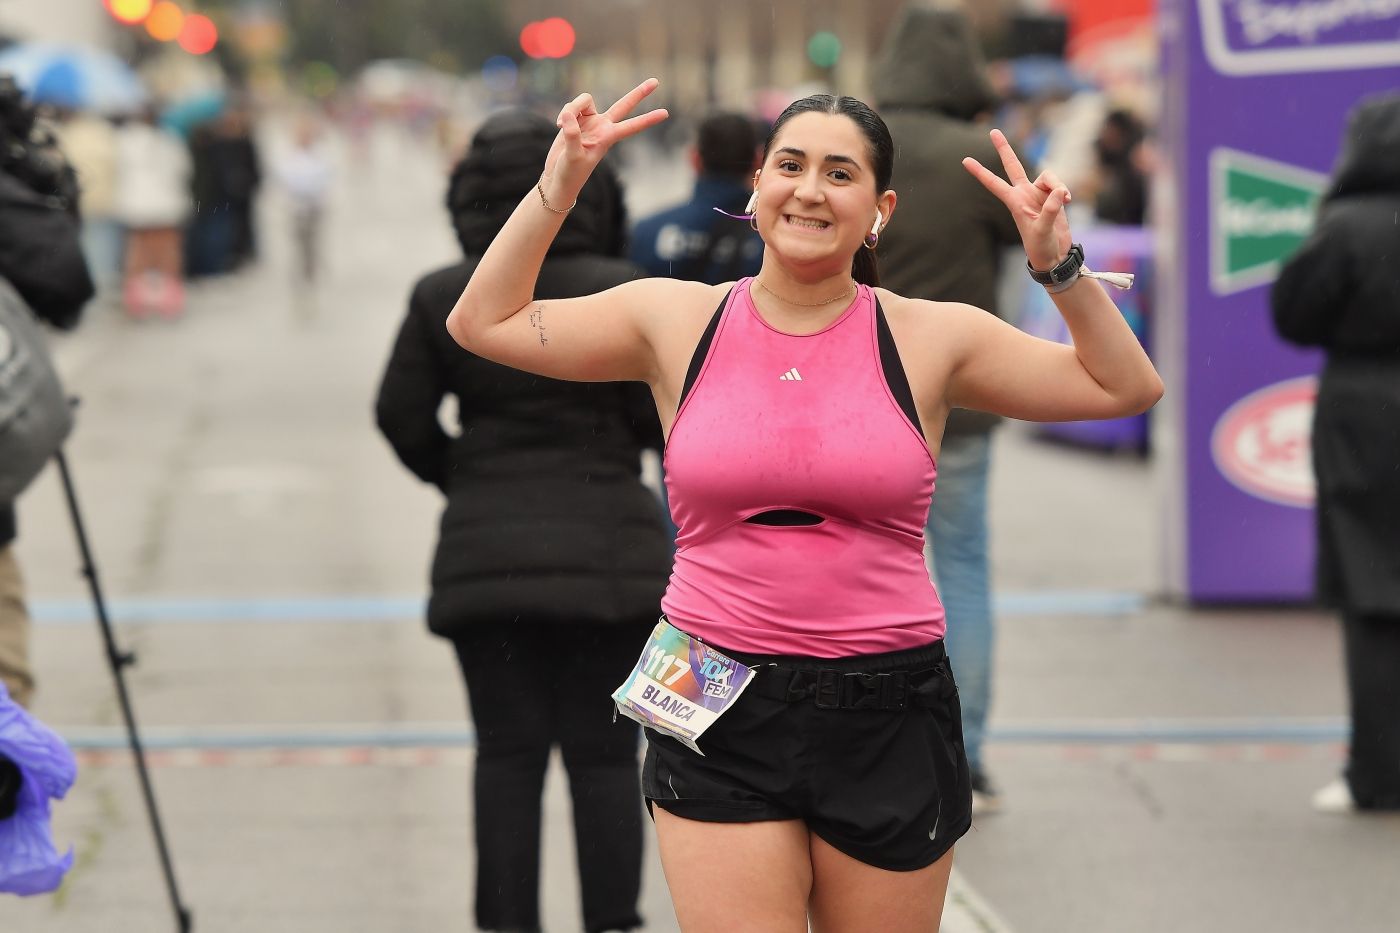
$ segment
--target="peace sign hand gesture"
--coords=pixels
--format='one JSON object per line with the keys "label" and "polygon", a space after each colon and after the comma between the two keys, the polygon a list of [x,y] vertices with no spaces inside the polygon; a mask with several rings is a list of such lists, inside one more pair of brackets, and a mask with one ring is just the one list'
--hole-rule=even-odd
{"label": "peace sign hand gesture", "polygon": [[1011,211],[1032,268],[1042,271],[1051,269],[1067,256],[1072,242],[1064,207],[1071,199],[1068,189],[1053,173],[1046,171],[1033,181],[1029,180],[1023,167],[1002,132],[994,129],[991,133],[991,140],[1001,158],[1009,183],[971,157],[965,158],[961,164]]}
{"label": "peace sign hand gesture", "polygon": [[549,193],[549,199],[564,204],[572,204],[592,171],[615,143],[663,121],[670,115],[662,108],[634,117],[628,117],[636,106],[660,85],[657,79],[649,78],[621,98],[605,111],[599,112],[590,93],[582,93],[562,109],[556,122],[560,129],[547,158],[544,171],[544,187]]}

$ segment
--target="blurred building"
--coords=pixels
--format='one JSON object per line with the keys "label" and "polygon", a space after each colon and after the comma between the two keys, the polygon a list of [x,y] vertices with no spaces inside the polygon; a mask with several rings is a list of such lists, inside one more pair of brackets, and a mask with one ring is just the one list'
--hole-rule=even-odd
{"label": "blurred building", "polygon": [[100,0],[0,0],[0,37],[11,40],[57,42],[106,47],[111,45],[116,27]]}
{"label": "blurred building", "polygon": [[[682,110],[697,110],[712,106],[743,110],[762,109],[756,95],[766,88],[790,89],[818,83],[839,93],[866,96],[868,65],[904,0],[770,0],[764,4],[743,0],[712,0],[711,4],[649,0],[518,0],[510,5],[511,24],[517,31],[529,21],[560,15],[573,22],[579,39],[570,63],[569,85],[610,92],[632,87],[640,77],[654,75],[663,78],[663,103]],[[998,7],[1010,4],[992,0],[988,5]]]}

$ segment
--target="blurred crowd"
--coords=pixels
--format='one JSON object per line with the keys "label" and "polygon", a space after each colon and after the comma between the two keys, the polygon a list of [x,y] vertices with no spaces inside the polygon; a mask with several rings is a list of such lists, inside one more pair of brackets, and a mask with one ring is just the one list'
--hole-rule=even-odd
{"label": "blurred crowd", "polygon": [[184,129],[164,123],[154,106],[132,115],[108,116],[58,106],[51,109],[60,143],[82,182],[83,239],[92,272],[101,289],[119,291],[122,305],[132,317],[178,316],[184,309],[184,280],[234,271],[258,256],[253,207],[262,178],[261,160],[247,109],[240,105],[226,108],[216,117]]}
{"label": "blurred crowd", "polygon": [[[493,110],[521,106],[543,112],[557,106],[556,88],[521,80],[507,86],[479,76],[452,75],[405,59],[371,63],[313,101],[249,90],[227,73],[199,83],[199,90],[152,79],[117,105],[79,92],[70,70],[52,66],[25,88],[51,121],[81,181],[84,249],[101,295],[122,306],[133,318],[176,317],[183,312],[186,281],[238,271],[260,256],[255,213],[266,179],[285,195],[293,250],[292,267],[302,283],[317,277],[321,221],[332,178],[325,130],[336,128],[352,166],[364,162],[375,126],[390,123],[441,154],[445,169],[458,161],[475,129]],[[1106,224],[1143,225],[1149,216],[1148,178],[1153,164],[1151,112],[1138,74],[1129,82],[1086,73],[1084,55],[1068,56],[1068,33],[1063,17],[1012,17],[997,36],[980,35],[988,55],[984,74],[996,94],[975,121],[1001,127],[1027,161],[1055,172],[1075,193],[1081,227],[1090,219]],[[662,160],[676,158],[692,143],[704,115],[672,106],[672,120],[635,146]],[[819,78],[807,87],[755,89],[744,115],[755,121],[759,135],[786,101],[821,88]],[[285,145],[271,161],[263,151],[268,134],[258,132],[268,115],[279,120]]]}
{"label": "blurred crowd", "polygon": [[[185,308],[185,285],[190,281],[237,272],[260,258],[256,209],[266,180],[281,187],[299,257],[294,266],[302,281],[316,277],[316,232],[331,173],[323,142],[323,122],[306,106],[272,159],[265,154],[254,95],[222,74],[161,95],[144,87],[130,70],[116,71],[132,83],[121,97],[92,91],[110,77],[80,77],[109,59],[101,51],[76,47],[26,70],[25,46],[11,46],[0,53],[0,73],[6,73],[6,62],[16,62],[15,76],[29,103],[37,106],[39,130],[54,137],[54,151],[74,169],[80,189],[83,250],[103,301],[120,306],[133,319],[180,317]],[[126,69],[120,62],[101,67]]]}

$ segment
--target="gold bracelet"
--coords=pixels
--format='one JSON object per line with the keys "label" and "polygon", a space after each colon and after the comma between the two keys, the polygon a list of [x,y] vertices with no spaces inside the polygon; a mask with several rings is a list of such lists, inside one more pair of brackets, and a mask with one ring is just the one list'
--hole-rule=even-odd
{"label": "gold bracelet", "polygon": [[541,178],[537,184],[537,189],[541,202],[546,209],[558,214],[568,214],[577,204],[577,198],[568,208],[560,209],[551,206],[547,199],[543,189],[543,179]]}

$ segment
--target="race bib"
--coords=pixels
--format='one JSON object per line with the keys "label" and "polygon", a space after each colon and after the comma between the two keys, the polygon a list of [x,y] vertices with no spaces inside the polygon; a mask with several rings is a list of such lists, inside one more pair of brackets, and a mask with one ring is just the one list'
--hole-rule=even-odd
{"label": "race bib", "polygon": [[738,698],[755,675],[753,669],[707,646],[676,628],[663,618],[653,630],[632,673],[612,696],[618,711],[644,726],[670,735],[698,753],[703,754],[697,744],[699,738]]}

